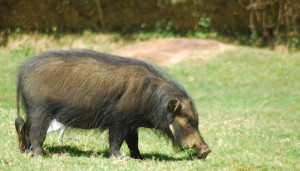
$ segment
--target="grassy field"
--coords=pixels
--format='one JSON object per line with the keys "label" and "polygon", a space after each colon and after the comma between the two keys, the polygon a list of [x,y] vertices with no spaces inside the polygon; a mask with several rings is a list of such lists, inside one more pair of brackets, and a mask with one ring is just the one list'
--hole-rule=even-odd
{"label": "grassy field", "polygon": [[49,134],[43,146],[48,154],[45,158],[33,157],[19,152],[17,148],[17,142],[13,124],[16,115],[15,102],[15,77],[17,66],[27,58],[35,54],[37,50],[31,47],[24,47],[7,50],[0,50],[0,170],[186,170],[300,170],[300,55],[275,52],[269,50],[243,47],[239,47],[232,51],[225,52],[215,59],[207,61],[188,61],[165,69],[177,78],[186,88],[195,101],[200,117],[200,131],[211,148],[212,152],[205,161],[195,159],[189,156],[187,152],[181,152],[173,148],[171,143],[160,133],[147,129],[139,129],[140,140],[139,144],[141,152],[145,159],[144,161],[130,159],[126,144],[122,146],[121,152],[124,156],[124,160],[115,160],[107,158],[108,152],[107,132],[100,132],[96,130],[87,131],[71,129],[67,130],[64,139],[64,145],[59,145],[57,141],[58,133]]}

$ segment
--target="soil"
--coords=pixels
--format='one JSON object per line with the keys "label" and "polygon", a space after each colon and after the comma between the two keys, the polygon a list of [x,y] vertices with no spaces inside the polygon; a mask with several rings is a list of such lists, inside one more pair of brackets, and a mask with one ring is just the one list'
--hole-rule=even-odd
{"label": "soil", "polygon": [[144,59],[156,64],[165,66],[168,65],[176,64],[184,60],[190,59],[194,59],[209,60],[215,58],[218,54],[227,50],[234,49],[234,46],[229,45],[221,43],[217,41],[211,40],[202,40],[182,38],[168,38],[166,39],[157,39],[133,44],[114,50],[113,53],[114,54],[122,56],[134,57],[135,58]]}

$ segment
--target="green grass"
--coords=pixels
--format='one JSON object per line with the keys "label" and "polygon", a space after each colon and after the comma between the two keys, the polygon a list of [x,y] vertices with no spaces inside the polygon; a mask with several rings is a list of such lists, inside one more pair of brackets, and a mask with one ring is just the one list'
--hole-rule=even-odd
{"label": "green grass", "polygon": [[300,170],[300,56],[296,54],[287,54],[252,48],[239,47],[235,50],[221,54],[219,58],[208,61],[188,61],[165,69],[183,83],[196,103],[200,116],[200,130],[206,141],[210,146],[212,152],[205,161],[198,160],[191,157],[185,152],[181,152],[173,148],[171,143],[163,136],[148,129],[139,129],[140,140],[139,144],[142,155],[147,159],[143,161],[129,159],[127,145],[123,145],[121,152],[124,156],[124,160],[115,160],[107,158],[108,152],[107,132],[101,132],[94,130],[87,131],[71,129],[67,130],[64,139],[65,145],[57,144],[58,133],[53,133],[47,136],[44,146],[48,154],[45,158],[34,157],[18,152],[13,122],[16,115],[15,104],[15,75],[17,66],[27,58],[35,53],[35,48],[25,48],[14,50],[10,52],[0,52],[0,170],[194,170]]}
{"label": "green grass", "polygon": [[[168,69],[177,75],[190,91],[196,102],[200,112],[200,127],[205,137],[208,141],[214,153],[210,156],[214,161],[212,166],[221,166],[244,170],[251,170],[255,169],[262,170],[272,170],[276,169],[281,170],[298,170],[300,166],[298,161],[300,158],[300,86],[300,55],[289,55],[273,52],[266,50],[259,50],[251,48],[240,48],[237,50],[225,53],[217,60],[206,62],[199,66],[196,64],[191,68],[189,63],[177,67]],[[214,165],[218,163],[219,161],[221,165]]]}

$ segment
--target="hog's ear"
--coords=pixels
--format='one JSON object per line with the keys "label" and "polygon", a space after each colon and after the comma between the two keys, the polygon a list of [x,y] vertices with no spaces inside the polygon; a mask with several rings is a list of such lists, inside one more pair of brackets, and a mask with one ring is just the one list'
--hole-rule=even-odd
{"label": "hog's ear", "polygon": [[180,111],[182,110],[183,106],[181,102],[177,99],[173,99],[169,102],[168,106],[168,110],[173,113],[176,114]]}

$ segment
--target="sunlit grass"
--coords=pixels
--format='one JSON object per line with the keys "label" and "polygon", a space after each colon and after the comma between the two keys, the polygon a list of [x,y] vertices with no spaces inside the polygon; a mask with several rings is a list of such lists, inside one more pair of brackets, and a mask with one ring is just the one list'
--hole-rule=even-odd
{"label": "sunlit grass", "polygon": [[45,142],[44,147],[48,155],[43,158],[32,157],[28,154],[22,154],[18,151],[13,122],[16,115],[15,104],[15,77],[17,66],[30,56],[35,55],[36,51],[33,47],[14,50],[7,52],[0,52],[0,166],[0,170],[194,170],[300,170],[300,148],[300,56],[296,54],[287,54],[252,48],[240,47],[233,51],[224,53],[216,59],[209,61],[188,61],[165,69],[184,85],[195,101],[200,117],[200,131],[212,150],[206,161],[201,161],[189,156],[187,152],[181,152],[172,147],[172,143],[159,133],[148,129],[140,129],[139,135],[140,137],[139,144],[141,152],[145,159],[144,161],[130,159],[126,144],[122,145],[121,154],[125,156],[123,160],[115,160],[107,158],[108,150],[107,131],[67,129],[63,146],[57,143],[58,133],[50,133]]}

